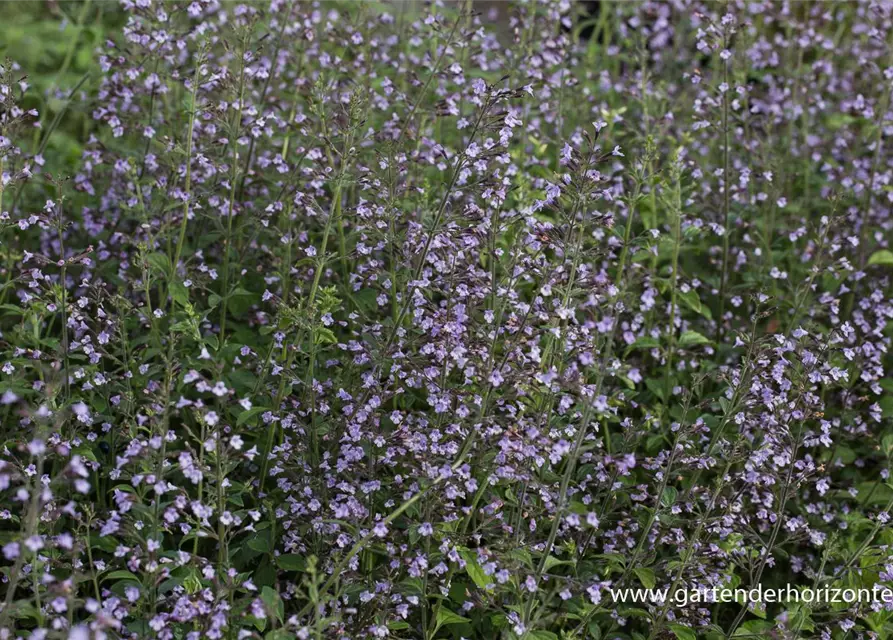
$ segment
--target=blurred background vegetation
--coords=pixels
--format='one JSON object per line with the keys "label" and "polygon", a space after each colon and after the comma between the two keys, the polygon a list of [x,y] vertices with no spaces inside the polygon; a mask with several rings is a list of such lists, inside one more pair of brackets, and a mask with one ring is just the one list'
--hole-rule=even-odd
{"label": "blurred background vegetation", "polygon": [[22,1],[0,2],[0,61],[16,82],[27,82],[30,88],[22,106],[37,109],[40,114],[40,128],[35,130],[29,151],[36,152],[44,145],[43,154],[48,172],[67,174],[81,155],[83,141],[90,135],[92,124],[90,113],[92,102],[87,98],[94,95],[99,76],[99,60],[96,52],[108,33],[121,29],[126,19],[117,2],[84,0],[63,2],[47,1]]}
{"label": "blurred background vegetation", "polygon": [[[83,145],[94,129],[90,114],[94,106],[99,78],[99,51],[105,41],[115,33],[118,37],[127,20],[126,13],[115,0],[13,0],[0,2],[0,64],[16,83],[25,81],[30,87],[21,105],[28,109],[37,109],[40,115],[40,127],[35,129],[28,153],[42,152],[45,171],[60,178],[69,177],[82,153]],[[472,6],[486,23],[505,25],[508,34],[508,0],[475,0]],[[397,13],[419,14],[423,11],[422,0],[394,0],[392,10]],[[467,0],[455,0],[451,5],[468,4]],[[327,4],[335,6],[343,3],[336,0]]]}
{"label": "blurred background vegetation", "polygon": [[[63,177],[72,171],[81,155],[83,142],[89,138],[93,125],[90,117],[99,77],[99,50],[107,39],[114,35],[119,37],[128,17],[116,0],[13,0],[0,2],[0,62],[5,72],[11,72],[15,82],[24,81],[31,87],[21,105],[27,109],[36,108],[40,114],[40,128],[35,130],[31,148],[25,150],[35,153],[44,145],[43,153],[46,171]],[[508,24],[508,0],[475,0],[473,8],[489,24]],[[392,10],[397,13],[421,14],[423,2],[419,0],[394,0]],[[336,0],[326,4],[336,6],[346,3]],[[458,0],[447,4],[467,4],[467,0]],[[369,4],[378,4],[373,0],[368,0]]]}

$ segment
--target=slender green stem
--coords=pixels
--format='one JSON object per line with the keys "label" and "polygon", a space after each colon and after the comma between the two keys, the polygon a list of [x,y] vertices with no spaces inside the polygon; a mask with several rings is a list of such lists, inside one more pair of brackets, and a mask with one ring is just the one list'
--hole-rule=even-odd
{"label": "slender green stem", "polygon": [[225,510],[224,471],[225,458],[224,454],[223,435],[222,430],[218,429],[216,436],[215,465],[215,483],[216,487],[217,515],[218,557],[217,563],[218,575],[222,575],[222,572],[228,563],[228,556],[226,536],[226,527],[224,523],[223,515]]}
{"label": "slender green stem", "polygon": [[[724,221],[721,283],[719,294],[719,314],[717,320],[717,341],[721,339],[724,332],[723,328],[729,273],[731,222],[731,211],[730,194],[731,190],[730,157],[731,150],[729,117],[730,107],[729,94],[731,90],[729,86],[729,69],[730,63],[727,59],[723,64],[723,82],[725,86],[725,90],[722,95],[722,124],[723,146],[722,150],[723,166],[723,217]],[[723,49],[727,46],[725,36],[723,42]]]}
{"label": "slender green stem", "polygon": [[223,243],[224,260],[223,269],[223,282],[220,320],[219,347],[223,349],[225,342],[228,302],[230,295],[229,285],[232,248],[232,226],[235,215],[236,197],[236,178],[238,162],[238,140],[241,127],[244,98],[245,78],[245,64],[244,53],[248,43],[243,39],[243,45],[239,55],[240,63],[240,68],[238,88],[238,103],[231,134],[232,154],[230,172],[230,190],[227,214],[226,234]]}
{"label": "slender green stem", "polygon": [[60,81],[70,66],[82,32],[85,20],[91,4],[91,0],[85,0],[81,6],[81,10],[74,25],[75,33],[70,38],[68,47],[62,64],[60,68],[57,72],[52,86],[49,91],[51,95],[59,85]]}
{"label": "slender green stem", "polygon": [[672,194],[670,205],[673,245],[671,284],[671,301],[668,328],[668,341],[665,372],[664,397],[664,403],[666,407],[670,406],[672,394],[672,372],[673,362],[676,346],[676,325],[678,280],[679,258],[681,243],[681,221],[682,217],[681,200],[680,168],[674,162]]}
{"label": "slender green stem", "polygon": [[57,216],[57,230],[59,238],[61,267],[60,271],[62,331],[63,370],[62,374],[66,400],[70,399],[70,352],[68,318],[67,279],[67,259],[64,239],[65,233],[64,229],[63,200],[60,192],[59,196]]}
{"label": "slender green stem", "polygon": [[[189,218],[189,212],[191,200],[192,178],[191,164],[193,147],[193,138],[196,115],[198,108],[197,102],[199,79],[204,57],[199,53],[192,82],[190,109],[186,145],[184,201],[178,240],[171,264],[172,272],[169,277],[171,282],[175,280],[178,267],[185,241]],[[166,304],[166,294],[163,299],[159,301],[159,306],[163,308]]]}

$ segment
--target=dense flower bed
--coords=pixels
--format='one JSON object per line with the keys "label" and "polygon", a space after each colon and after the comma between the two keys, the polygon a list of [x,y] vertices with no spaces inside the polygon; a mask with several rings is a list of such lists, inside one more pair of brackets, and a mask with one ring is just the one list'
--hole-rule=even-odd
{"label": "dense flower bed", "polygon": [[[470,1],[452,5],[124,0],[121,6],[62,3],[65,65],[53,82],[31,87],[37,63],[3,62],[0,95],[2,405],[0,638],[480,638],[551,639],[892,638],[891,606],[874,601],[849,604],[618,602],[615,588],[868,587],[893,580],[891,382],[891,104],[893,21],[890,2],[697,1],[502,4],[481,15]],[[70,83],[72,64],[87,71]]]}

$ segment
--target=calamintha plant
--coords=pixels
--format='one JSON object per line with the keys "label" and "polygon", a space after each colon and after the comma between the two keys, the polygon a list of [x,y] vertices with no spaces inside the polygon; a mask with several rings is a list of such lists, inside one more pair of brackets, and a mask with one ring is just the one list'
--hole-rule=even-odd
{"label": "calamintha plant", "polygon": [[[0,557],[0,639],[200,638],[618,640],[766,638],[893,639],[893,603],[679,599],[673,594],[718,588],[869,588],[893,582],[891,354],[893,4],[786,0],[456,3],[125,1],[117,4],[86,1],[0,6],[0,224]],[[635,587],[654,591],[639,601],[620,595]]]}

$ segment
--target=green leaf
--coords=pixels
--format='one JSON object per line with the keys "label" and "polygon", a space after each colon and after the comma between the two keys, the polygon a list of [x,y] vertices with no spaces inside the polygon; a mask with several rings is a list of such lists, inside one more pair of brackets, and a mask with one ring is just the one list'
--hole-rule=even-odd
{"label": "green leaf", "polygon": [[189,595],[193,595],[198,592],[202,589],[202,585],[201,581],[197,575],[193,572],[184,579],[183,584],[186,591]]}
{"label": "green leaf", "polygon": [[464,548],[460,550],[460,555],[465,562],[465,571],[476,585],[480,588],[486,588],[494,583],[492,579],[486,575],[482,567],[478,561],[475,552]]}
{"label": "green leaf", "polygon": [[651,455],[655,454],[662,448],[665,441],[665,436],[660,434],[649,436],[646,440],[645,448],[647,453]]}
{"label": "green leaf", "polygon": [[174,281],[170,287],[170,293],[173,300],[185,308],[189,303],[189,297],[187,288],[180,281]]}
{"label": "green leaf", "polygon": [[650,569],[645,567],[639,567],[633,570],[634,572],[643,586],[648,589],[653,589],[656,584],[656,580],[654,572]]}
{"label": "green leaf", "polygon": [[878,505],[885,504],[893,498],[893,491],[887,484],[879,484],[875,481],[867,481],[856,484],[857,494],[857,500],[864,505]]}
{"label": "green leaf", "polygon": [[329,329],[325,327],[317,327],[314,333],[314,344],[337,344],[337,339],[334,333]]}
{"label": "green leaf", "polygon": [[669,627],[670,629],[679,640],[697,640],[697,636],[695,632],[689,628],[679,624],[670,624]]}
{"label": "green leaf", "polygon": [[401,620],[397,620],[388,623],[388,629],[394,631],[398,631],[411,629],[411,626],[406,622]]}
{"label": "green leaf", "polygon": [[676,296],[696,313],[701,313],[702,305],[697,291],[692,289],[686,292],[678,291]]}
{"label": "green leaf", "polygon": [[533,640],[558,640],[558,636],[554,633],[549,631],[544,630],[540,630],[529,633],[527,637]]}
{"label": "green leaf", "polygon": [[889,250],[880,250],[873,253],[868,260],[868,265],[874,265],[893,266],[893,253]]}
{"label": "green leaf", "polygon": [[459,615],[444,606],[439,606],[436,618],[435,633],[441,627],[446,625],[459,624],[470,622],[470,619]]}
{"label": "green leaf", "polygon": [[73,454],[79,455],[84,458],[93,462],[98,462],[97,458],[94,452],[91,448],[84,446],[76,447],[71,450]]}
{"label": "green leaf", "polygon": [[679,342],[679,346],[690,346],[706,344],[710,344],[710,340],[698,332],[689,330],[684,332],[680,337]]}
{"label": "green leaf", "polygon": [[116,570],[104,576],[102,580],[130,580],[139,583],[141,582],[139,578],[133,573],[129,571],[125,570]]}
{"label": "green leaf", "polygon": [[279,621],[282,621],[284,614],[284,605],[277,591],[268,586],[263,586],[261,593],[261,598],[271,613],[276,616]]}
{"label": "green leaf", "polygon": [[593,640],[601,640],[602,635],[600,626],[597,621],[591,621],[588,626],[589,633]]}
{"label": "green leaf", "polygon": [[247,542],[247,546],[251,549],[260,553],[267,553],[271,551],[271,545],[267,535],[260,535],[254,538],[253,538]]}
{"label": "green leaf", "polygon": [[244,411],[240,413],[237,419],[237,425],[242,425],[250,420],[256,416],[268,410],[268,407],[252,407],[251,409]]}
{"label": "green leaf", "polygon": [[305,570],[306,564],[304,557],[297,554],[284,554],[276,557],[276,563],[281,570],[301,572]]}
{"label": "green leaf", "polygon": [[686,304],[690,308],[697,313],[702,315],[708,319],[712,319],[712,314],[709,308],[702,305],[698,292],[691,288],[688,292],[678,292],[677,294],[680,300]]}
{"label": "green leaf", "polygon": [[675,488],[666,486],[661,497],[661,504],[665,507],[672,505],[675,501],[678,494],[677,490]]}
{"label": "green leaf", "polygon": [[741,625],[734,635],[737,636],[750,636],[748,637],[760,636],[776,625],[766,620],[750,620]]}
{"label": "green leaf", "polygon": [[532,556],[528,550],[521,548],[517,548],[510,551],[510,554],[513,558],[518,560],[523,563],[530,568],[534,568],[533,560]]}
{"label": "green leaf", "polygon": [[548,572],[553,568],[557,566],[566,565],[574,565],[573,561],[569,560],[561,560],[555,556],[549,555],[551,556],[547,556],[544,567],[544,570]]}
{"label": "green leaf", "polygon": [[626,348],[627,353],[632,350],[658,348],[660,344],[658,339],[648,336],[643,336],[638,338]]}
{"label": "green leaf", "polygon": [[648,390],[656,396],[663,402],[664,396],[664,384],[662,380],[649,378],[645,380],[645,384]]}
{"label": "green leaf", "polygon": [[180,577],[174,576],[166,580],[161,583],[158,588],[158,592],[161,594],[167,593],[171,591],[175,588],[183,584],[185,577]]}
{"label": "green leaf", "polygon": [[888,455],[893,451],[893,434],[888,434],[882,438],[882,448],[885,454]]}
{"label": "green leaf", "polygon": [[145,258],[150,267],[162,275],[167,276],[172,272],[170,260],[166,254],[155,252],[150,254]]}

